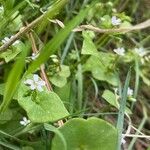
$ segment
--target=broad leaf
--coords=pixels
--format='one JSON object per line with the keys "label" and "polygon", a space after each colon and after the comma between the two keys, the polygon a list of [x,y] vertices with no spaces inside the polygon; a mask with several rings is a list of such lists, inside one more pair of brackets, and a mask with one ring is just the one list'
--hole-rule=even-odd
{"label": "broad leaf", "polygon": [[82,48],[82,52],[80,53],[88,55],[93,55],[97,56],[98,54],[98,52],[95,45],[92,40],[92,37],[91,37],[89,32],[88,31],[84,31],[83,34],[84,39]]}
{"label": "broad leaf", "polygon": [[119,104],[114,93],[108,90],[105,90],[102,96],[108,103],[117,108],[119,107]]}
{"label": "broad leaf", "polygon": [[[94,118],[90,118],[87,120],[77,118],[69,121],[63,126],[60,129],[67,143],[67,150],[110,150],[116,150],[117,142],[117,131],[112,125],[107,122],[103,120],[99,119],[92,117]],[[61,140],[58,135],[55,135],[55,136],[52,142],[52,150],[64,150],[63,147]]]}
{"label": "broad leaf", "polygon": [[110,55],[105,53],[99,52],[99,55],[95,56],[91,56],[87,61],[84,66],[84,71],[91,71],[94,78],[98,80],[106,81],[111,84],[115,86],[119,85],[118,84],[118,76],[117,76],[115,71],[111,69],[112,61],[113,61],[113,57]]}
{"label": "broad leaf", "polygon": [[[68,116],[69,114],[63,104],[61,100],[56,93],[48,91],[46,88],[41,92],[37,91],[32,93],[29,92],[30,90],[29,86],[25,85],[24,82],[23,80],[18,91],[18,102],[25,110],[26,111],[29,118],[32,122],[36,122],[40,123],[45,122],[53,122],[61,119]],[[29,93],[31,94],[28,94]]]}

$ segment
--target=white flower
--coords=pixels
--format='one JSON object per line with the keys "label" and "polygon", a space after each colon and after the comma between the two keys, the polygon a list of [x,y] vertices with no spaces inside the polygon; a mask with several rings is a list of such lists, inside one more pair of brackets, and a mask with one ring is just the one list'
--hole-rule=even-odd
{"label": "white flower", "polygon": [[30,122],[30,120],[29,120],[25,117],[24,116],[22,121],[20,121],[20,122],[21,125],[25,126],[29,124]]}
{"label": "white flower", "polygon": [[[4,44],[8,42],[12,37],[13,39],[13,36],[9,37],[11,38],[5,37],[2,41],[3,45]],[[14,46],[15,45],[21,42],[18,40],[16,40],[12,45]]]}
{"label": "white flower", "polygon": [[33,90],[37,89],[37,90],[41,92],[42,90],[43,92],[43,88],[41,87],[45,86],[45,81],[41,80],[37,74],[34,74],[33,77],[32,81],[31,79],[27,79],[24,83],[28,85],[30,85],[30,89]]}
{"label": "white flower", "polygon": [[31,59],[34,60],[38,57],[38,54],[34,53],[32,53]]}
{"label": "white flower", "polygon": [[143,57],[146,53],[145,49],[142,47],[138,48],[135,48],[134,50],[139,56]]}
{"label": "white flower", "polygon": [[115,16],[114,15],[111,19],[111,21],[112,25],[116,26],[121,24],[121,19],[120,19]]}
{"label": "white flower", "polygon": [[121,48],[114,49],[113,51],[119,55],[122,56],[126,55],[125,54],[125,50],[122,46]]}
{"label": "white flower", "polygon": [[133,88],[132,90],[129,86],[127,92],[128,97],[129,96],[133,96]]}

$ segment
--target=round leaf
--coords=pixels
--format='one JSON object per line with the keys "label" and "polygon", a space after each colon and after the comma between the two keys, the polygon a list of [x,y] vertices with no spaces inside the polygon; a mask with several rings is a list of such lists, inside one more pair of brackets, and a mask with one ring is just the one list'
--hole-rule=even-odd
{"label": "round leaf", "polygon": [[[65,139],[67,143],[67,150],[111,150],[116,150],[117,142],[117,131],[112,125],[105,121],[97,118],[92,117],[94,118],[89,118],[88,120],[76,118],[69,121],[63,126],[60,129],[60,130],[64,136]],[[61,140],[58,136],[56,134],[52,142],[52,150],[64,150],[63,147]]]}

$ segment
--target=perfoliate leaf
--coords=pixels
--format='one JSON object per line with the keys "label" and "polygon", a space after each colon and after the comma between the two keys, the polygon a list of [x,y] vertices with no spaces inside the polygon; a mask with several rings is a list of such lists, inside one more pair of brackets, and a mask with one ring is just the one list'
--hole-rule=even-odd
{"label": "perfoliate leaf", "polygon": [[[89,118],[88,120],[76,118],[69,121],[63,126],[60,129],[60,130],[64,137],[66,141],[67,145],[67,150],[110,150],[116,150],[117,144],[117,131],[112,125],[107,122],[103,120],[99,119],[92,117],[94,118]],[[52,142],[52,150],[64,150],[63,147],[61,140],[58,135],[55,135],[55,136]]]}

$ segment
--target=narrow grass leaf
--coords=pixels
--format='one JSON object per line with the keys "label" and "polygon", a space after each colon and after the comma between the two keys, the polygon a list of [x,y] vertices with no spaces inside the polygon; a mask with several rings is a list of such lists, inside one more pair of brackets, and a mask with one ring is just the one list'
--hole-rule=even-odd
{"label": "narrow grass leaf", "polygon": [[25,63],[25,60],[28,50],[29,47],[26,45],[24,45],[22,49],[22,52],[19,58],[14,65],[12,70],[11,71],[9,75],[5,86],[4,95],[3,101],[0,107],[0,113],[4,112],[7,108],[10,103],[12,98],[15,93],[17,86],[19,82],[19,80],[23,71]]}
{"label": "narrow grass leaf", "polygon": [[126,107],[127,93],[129,85],[131,74],[131,69],[129,69],[126,79],[125,84],[123,89],[123,93],[121,94],[121,98],[119,112],[117,124],[118,134],[118,141],[117,150],[121,150],[121,145],[122,135],[124,120],[125,109]]}
{"label": "narrow grass leaf", "polygon": [[60,46],[65,40],[73,29],[79,24],[80,24],[87,14],[87,13],[89,9],[90,8],[86,8],[86,9],[80,11],[78,15],[71,20],[65,27],[65,28],[60,30],[54,37],[53,39],[52,37],[52,41],[51,39],[42,50],[39,56],[29,67],[27,73],[30,73],[34,71],[43,63],[49,59],[49,56],[56,52]]}
{"label": "narrow grass leaf", "polygon": [[7,148],[14,150],[20,150],[22,149],[18,147],[9,143],[4,142],[0,140],[0,145],[1,145]]}

